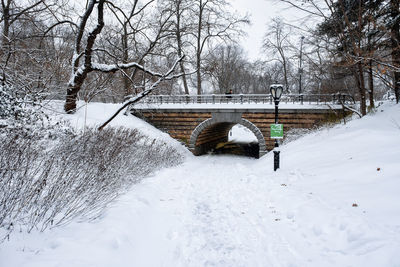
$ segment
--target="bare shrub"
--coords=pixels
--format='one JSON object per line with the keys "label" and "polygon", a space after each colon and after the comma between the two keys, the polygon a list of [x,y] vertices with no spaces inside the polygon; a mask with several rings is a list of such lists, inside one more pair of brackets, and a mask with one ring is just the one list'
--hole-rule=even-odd
{"label": "bare shrub", "polygon": [[67,134],[62,137],[52,141],[32,138],[28,133],[14,133],[0,136],[0,235],[7,236],[17,227],[29,232],[35,229],[42,231],[47,228],[65,224],[78,217],[83,220],[89,220],[97,218],[107,206],[117,197],[145,176],[157,169],[182,163],[183,156],[175,149],[160,141],[151,139],[134,130],[119,128],[109,128],[102,131],[90,130],[78,135]]}

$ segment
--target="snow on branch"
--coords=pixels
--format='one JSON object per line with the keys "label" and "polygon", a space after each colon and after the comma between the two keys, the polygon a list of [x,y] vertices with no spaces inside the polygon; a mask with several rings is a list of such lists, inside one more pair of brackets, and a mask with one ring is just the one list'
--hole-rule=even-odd
{"label": "snow on branch", "polygon": [[181,57],[177,59],[173,65],[166,73],[161,75],[157,81],[153,83],[150,87],[137,95],[132,97],[124,102],[120,108],[103,124],[97,130],[101,130],[107,125],[123,110],[130,105],[131,105],[139,101],[143,98],[145,97],[158,87],[157,86],[162,82],[162,81],[176,79],[186,74],[182,73],[173,75],[171,75],[174,71],[179,62],[181,62],[185,56],[181,56]]}
{"label": "snow on branch", "polygon": [[136,62],[129,62],[131,63],[110,64],[106,64],[92,63],[91,65],[91,69],[95,71],[99,71],[107,73],[110,72],[114,72],[119,70],[123,70],[131,68],[136,68],[152,76],[159,77],[163,77],[164,75],[160,73],[154,72],[145,68],[145,67],[141,65]]}
{"label": "snow on branch", "polygon": [[351,108],[351,107],[346,105],[342,102],[341,102],[343,110],[344,109],[346,109],[357,114],[361,119],[362,115],[359,111],[355,110],[357,109]]}
{"label": "snow on branch", "polygon": [[400,72],[400,67],[394,65],[381,60],[375,59],[377,58],[367,57],[361,57],[352,55],[350,56],[354,58],[358,61],[372,61],[376,63],[386,67],[396,72]]}

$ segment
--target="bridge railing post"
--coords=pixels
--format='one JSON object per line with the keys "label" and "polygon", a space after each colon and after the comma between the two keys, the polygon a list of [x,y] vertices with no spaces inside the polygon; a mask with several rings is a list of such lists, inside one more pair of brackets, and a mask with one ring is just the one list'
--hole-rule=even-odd
{"label": "bridge railing post", "polygon": [[300,94],[299,98],[300,100],[301,105],[303,105],[303,94]]}
{"label": "bridge railing post", "polygon": [[240,103],[243,104],[243,94],[241,92],[240,97]]}
{"label": "bridge railing post", "polygon": [[215,94],[212,94],[212,104],[215,104]]}

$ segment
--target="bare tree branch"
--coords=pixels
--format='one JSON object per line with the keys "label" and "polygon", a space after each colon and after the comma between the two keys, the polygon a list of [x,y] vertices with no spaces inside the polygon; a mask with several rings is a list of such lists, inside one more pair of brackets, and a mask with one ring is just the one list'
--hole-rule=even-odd
{"label": "bare tree branch", "polygon": [[145,97],[153,91],[161,82],[165,80],[169,80],[177,78],[185,74],[181,74],[170,76],[169,75],[174,72],[175,69],[179,62],[183,60],[184,56],[181,57],[175,61],[174,65],[164,74],[146,90],[140,93],[136,96],[126,101],[109,119],[98,128],[98,130],[101,130],[106,126],[123,110],[128,106],[133,104],[139,101],[143,98]]}

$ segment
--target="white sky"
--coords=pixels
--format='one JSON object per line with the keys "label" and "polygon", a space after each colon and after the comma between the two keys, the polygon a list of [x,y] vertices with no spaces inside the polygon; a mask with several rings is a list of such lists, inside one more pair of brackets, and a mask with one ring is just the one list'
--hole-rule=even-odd
{"label": "white sky", "polygon": [[263,38],[269,23],[271,19],[278,16],[293,22],[296,16],[296,10],[292,9],[288,9],[288,5],[272,0],[231,0],[232,7],[242,14],[246,13],[250,14],[251,25],[245,28],[248,35],[242,40],[242,45],[251,61],[262,57],[260,52]]}

